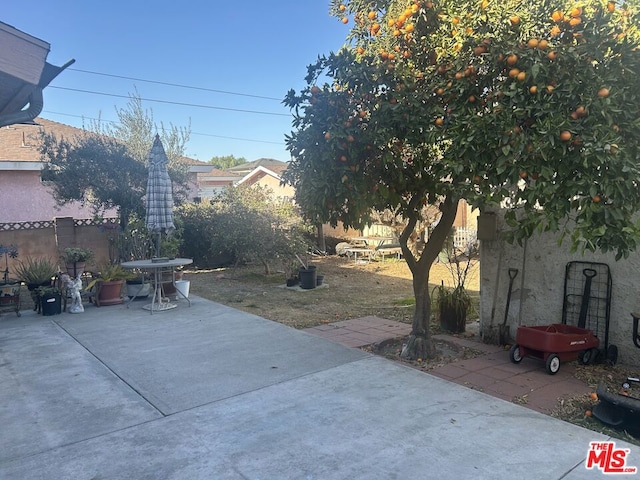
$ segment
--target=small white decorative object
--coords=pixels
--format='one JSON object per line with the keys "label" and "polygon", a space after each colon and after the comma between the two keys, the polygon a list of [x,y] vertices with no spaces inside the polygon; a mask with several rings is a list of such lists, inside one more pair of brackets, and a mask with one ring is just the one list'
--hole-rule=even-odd
{"label": "small white decorative object", "polygon": [[69,313],[80,313],[84,312],[84,308],[82,302],[80,291],[82,288],[82,282],[79,276],[77,278],[69,280],[69,288],[70,290],[72,303],[69,309]]}

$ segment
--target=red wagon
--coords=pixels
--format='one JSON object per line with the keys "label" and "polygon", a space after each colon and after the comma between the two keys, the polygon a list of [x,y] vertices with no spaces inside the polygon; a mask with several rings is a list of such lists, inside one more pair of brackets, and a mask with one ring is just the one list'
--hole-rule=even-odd
{"label": "red wagon", "polygon": [[548,373],[554,374],[559,371],[560,363],[575,360],[582,364],[593,363],[598,356],[599,339],[588,329],[562,324],[552,324],[541,326],[520,326],[517,331],[516,338],[516,344],[510,349],[510,358],[513,363],[520,363],[525,356],[540,358],[544,361]]}

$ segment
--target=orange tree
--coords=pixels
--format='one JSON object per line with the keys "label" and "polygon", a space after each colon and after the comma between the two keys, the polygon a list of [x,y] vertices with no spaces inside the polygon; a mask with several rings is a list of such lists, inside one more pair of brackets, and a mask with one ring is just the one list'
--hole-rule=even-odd
{"label": "orange tree", "polygon": [[[509,239],[522,240],[537,231],[557,231],[561,238],[567,237],[574,248],[615,252],[619,259],[635,249],[640,230],[635,215],[640,206],[638,155],[640,91],[638,37],[638,0],[624,3],[585,0],[578,4],[556,0],[529,2],[509,0],[354,0],[332,3],[330,11],[351,28],[344,49],[319,58],[308,70],[307,85],[301,92],[290,91],[284,101],[293,112],[293,132],[285,138],[292,158],[284,179],[296,187],[296,200],[312,221],[342,222],[348,227],[359,227],[369,222],[371,209],[389,208],[408,220],[399,240],[412,275],[416,303],[412,332],[403,355],[412,359],[433,353],[428,329],[431,306],[428,287],[429,271],[451,228],[460,198],[481,209],[491,206],[505,208]],[[420,255],[414,255],[406,245],[425,203],[438,205],[442,214]]]}

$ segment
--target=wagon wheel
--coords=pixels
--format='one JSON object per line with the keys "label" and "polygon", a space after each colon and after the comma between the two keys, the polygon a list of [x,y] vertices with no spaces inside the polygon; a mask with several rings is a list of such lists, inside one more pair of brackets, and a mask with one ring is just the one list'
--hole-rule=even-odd
{"label": "wagon wheel", "polygon": [[589,365],[595,363],[596,359],[598,355],[598,350],[594,348],[585,350],[579,352],[577,360],[579,364],[584,365]]}
{"label": "wagon wheel", "polygon": [[557,373],[559,371],[560,367],[560,360],[557,354],[550,354],[547,359],[545,363],[546,368],[548,372],[548,373],[553,375]]}
{"label": "wagon wheel", "polygon": [[511,361],[516,364],[521,362],[523,358],[520,348],[519,344],[514,344],[511,348],[509,352],[509,356]]}

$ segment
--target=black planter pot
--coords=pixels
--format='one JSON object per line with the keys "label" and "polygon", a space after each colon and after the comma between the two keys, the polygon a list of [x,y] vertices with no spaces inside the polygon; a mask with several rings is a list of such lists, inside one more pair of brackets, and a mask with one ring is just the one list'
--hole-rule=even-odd
{"label": "black planter pot", "polygon": [[303,289],[311,289],[316,288],[317,284],[317,277],[316,266],[310,265],[306,268],[300,268],[299,271],[300,287]]}
{"label": "black planter pot", "polygon": [[467,307],[463,305],[448,305],[446,306],[440,306],[440,325],[443,330],[452,333],[464,333],[466,329]]}
{"label": "black planter pot", "polygon": [[286,281],[286,286],[288,287],[292,287],[298,285],[299,281],[298,277],[294,277],[292,278],[288,278]]}
{"label": "black planter pot", "polygon": [[60,314],[62,310],[62,298],[60,293],[56,293],[54,294],[47,294],[40,296],[40,300],[41,308],[43,316],[48,316]]}

